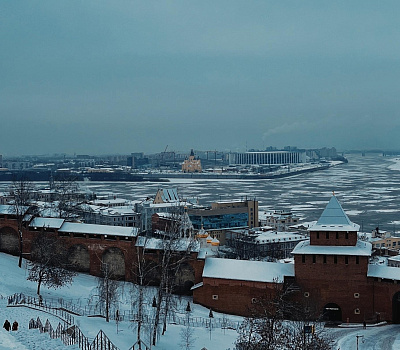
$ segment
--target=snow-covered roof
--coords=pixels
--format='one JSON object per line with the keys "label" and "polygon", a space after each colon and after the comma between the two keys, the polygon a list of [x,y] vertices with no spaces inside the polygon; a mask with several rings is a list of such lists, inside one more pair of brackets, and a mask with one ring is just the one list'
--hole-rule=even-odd
{"label": "snow-covered roof", "polygon": [[[165,240],[158,238],[140,236],[137,238],[136,245],[138,247],[145,247],[145,249],[163,250],[166,243],[167,245],[167,240]],[[175,251],[185,251],[189,249],[193,252],[199,251],[199,242],[186,238],[182,238],[175,240],[172,244],[171,249]]]}
{"label": "snow-covered roof", "polygon": [[277,282],[282,283],[284,279],[284,276],[294,276],[294,264],[287,264],[257,261],[242,260],[228,259],[210,258],[205,260],[205,264],[202,277],[207,278],[214,278],[261,282]]}
{"label": "snow-covered roof", "polygon": [[104,216],[112,216],[131,215],[136,214],[134,206],[127,206],[107,207],[89,204],[86,204],[82,206],[85,211],[90,212],[96,213],[100,214]]}
{"label": "snow-covered roof", "polygon": [[288,232],[268,231],[266,232],[256,231],[256,233],[259,233],[259,236],[254,239],[258,243],[271,243],[275,242],[292,241],[303,240],[307,238],[305,236],[298,233]]}
{"label": "snow-covered roof", "polygon": [[191,287],[191,290],[194,290],[198,288],[203,286],[203,282],[200,282],[196,284]]}
{"label": "snow-covered roof", "polygon": [[107,206],[114,205],[122,205],[128,202],[128,200],[121,198],[116,198],[114,199],[98,199],[93,201],[92,203],[95,205]]}
{"label": "snow-covered roof", "polygon": [[192,206],[192,204],[188,202],[184,201],[175,201],[177,202],[172,202],[160,203],[156,204],[148,202],[143,202],[144,206],[144,207],[157,208],[164,208],[175,207],[180,208],[178,207]]}
{"label": "snow-covered roof", "polygon": [[400,255],[396,255],[396,256],[389,257],[388,260],[389,261],[396,261],[396,262],[400,261]]}
{"label": "snow-covered roof", "polygon": [[394,280],[400,280],[400,268],[381,265],[370,264],[369,266],[368,264],[368,271],[367,276],[370,277],[380,278]]}
{"label": "snow-covered roof", "polygon": [[335,195],[333,195],[330,200],[328,204],[315,225],[311,226],[308,230],[317,231],[359,231],[360,226],[356,224],[351,222],[338,201]]}
{"label": "snow-covered roof", "polygon": [[[8,214],[15,215],[16,211],[15,209],[17,209],[12,205],[0,205],[0,214]],[[25,212],[29,209],[29,206],[21,206],[19,209],[19,210],[21,214]]]}
{"label": "snow-covered roof", "polygon": [[221,204],[240,204],[246,202],[246,200],[238,200],[240,199],[232,200],[227,199],[223,200],[217,200],[212,203]]}
{"label": "snow-covered roof", "polygon": [[197,259],[205,259],[209,257],[215,257],[219,254],[211,249],[211,248],[206,247],[204,248],[200,248],[199,253],[198,251]]}
{"label": "snow-covered roof", "polygon": [[176,202],[180,200],[176,188],[172,188],[168,189],[163,189],[159,190],[160,195],[162,200],[164,203],[169,202]]}
{"label": "snow-covered roof", "polygon": [[337,255],[360,256],[371,256],[372,251],[372,247],[371,243],[362,241],[357,241],[357,244],[354,246],[336,246],[314,245],[310,245],[310,239],[298,243],[292,252],[292,254],[304,254],[327,255]]}
{"label": "snow-covered roof", "polygon": [[62,226],[65,220],[64,219],[56,218],[51,218],[35,217],[31,222],[29,226],[32,227],[42,228],[42,227],[58,229]]}
{"label": "snow-covered roof", "polygon": [[290,227],[288,228],[297,229],[302,229],[306,228],[307,229],[311,227],[316,224],[317,221],[311,221],[309,222],[304,222],[297,224],[288,226]]}
{"label": "snow-covered roof", "polygon": [[120,236],[136,237],[138,234],[138,228],[131,227],[127,227],[104,225],[88,224],[78,223],[64,222],[63,226],[57,231],[61,232],[72,233],[95,234],[105,235]]}
{"label": "snow-covered roof", "polygon": [[272,212],[262,211],[259,212],[259,218],[261,219],[265,219],[273,217],[273,218],[278,219],[285,219],[289,217],[293,217],[294,219],[299,218],[293,214],[291,210],[276,210]]}
{"label": "snow-covered roof", "polygon": [[158,215],[158,217],[173,219],[178,219],[178,217],[176,213],[164,212],[158,212],[153,215]]}
{"label": "snow-covered roof", "polygon": [[102,215],[116,216],[121,215],[129,215],[136,214],[136,213],[133,207],[123,206],[119,207],[106,208],[102,207],[99,211]]}
{"label": "snow-covered roof", "polygon": [[137,247],[144,247],[147,249],[151,249],[162,250],[163,246],[163,241],[162,239],[152,238],[141,236],[140,235],[137,239],[136,244]]}

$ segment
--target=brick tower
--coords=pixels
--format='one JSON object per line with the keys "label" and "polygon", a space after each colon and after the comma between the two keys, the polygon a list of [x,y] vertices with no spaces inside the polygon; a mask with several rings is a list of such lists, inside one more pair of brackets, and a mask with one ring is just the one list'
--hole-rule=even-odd
{"label": "brick tower", "polygon": [[318,221],[309,230],[310,240],[300,242],[293,251],[295,258],[295,276],[296,282],[301,289],[303,301],[313,307],[317,315],[321,315],[326,321],[340,321],[361,322],[366,319],[372,317],[371,313],[373,309],[372,301],[367,277],[369,260],[373,248],[370,243],[358,240],[359,225],[352,223],[347,216],[335,196],[333,195]]}

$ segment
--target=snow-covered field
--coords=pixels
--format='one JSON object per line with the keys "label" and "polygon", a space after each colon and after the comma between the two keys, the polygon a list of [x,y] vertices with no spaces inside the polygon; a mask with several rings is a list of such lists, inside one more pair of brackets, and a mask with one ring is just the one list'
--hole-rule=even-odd
{"label": "snow-covered field", "polygon": [[[24,307],[7,307],[7,296],[17,293],[22,293],[26,295],[35,296],[36,290],[36,284],[26,280],[27,272],[24,265],[22,269],[17,267],[18,262],[17,258],[0,252],[0,318],[1,328],[7,318],[12,324],[16,319],[19,324],[19,329],[15,332],[6,332],[2,327],[0,331],[0,350],[9,349],[26,350],[24,349],[48,350],[69,349],[74,350],[78,348],[72,346],[66,347],[57,339],[51,340],[48,334],[40,332],[36,329],[27,329],[30,319],[39,317],[44,324],[47,318],[55,329],[60,321],[54,316],[38,310],[34,310]],[[96,336],[99,330],[103,330],[113,343],[122,350],[128,350],[137,339],[131,322],[118,322],[118,334],[116,321],[106,322],[104,318],[81,316],[75,316],[75,322],[86,336],[92,339]],[[96,277],[80,274],[74,280],[72,285],[57,290],[42,288],[42,293],[44,300],[61,298],[65,301],[71,301],[82,307],[87,304],[89,298],[94,292],[97,285]],[[237,334],[234,330],[215,328],[210,332],[207,327],[194,327],[193,349],[200,349],[204,347],[210,350],[225,350],[229,348],[233,349]],[[182,340],[180,333],[184,326],[169,324],[165,336],[160,336],[157,345],[152,349],[159,350],[173,350],[180,349],[180,344]],[[192,310],[191,317],[208,318],[209,310],[198,305],[191,304]],[[130,300],[131,288],[130,283],[123,283],[123,293],[120,306],[122,310],[127,307],[126,300]],[[192,298],[183,298],[180,303],[183,309]],[[233,316],[228,316],[230,320],[236,323],[241,322],[242,318]],[[222,317],[222,314],[214,313],[214,319]]]}
{"label": "snow-covered field", "polygon": [[[19,324],[19,331],[7,332],[1,327],[0,332],[0,350],[10,349],[15,350],[59,350],[63,349],[78,350],[76,346],[65,346],[59,339],[51,339],[47,333],[41,333],[36,329],[28,329],[29,319],[40,317],[43,323],[48,319],[55,328],[60,320],[54,316],[39,310],[32,309],[25,307],[7,307],[7,296],[18,293],[35,296],[36,284],[26,280],[27,269],[17,267],[17,258],[0,252],[0,321],[2,325],[7,318],[12,324],[16,319]],[[355,327],[347,328],[324,329],[332,338],[332,349],[356,349],[357,336],[359,336],[359,350],[366,349],[396,350],[400,348],[400,325],[387,325],[379,327],[368,327],[364,330],[359,324]],[[118,329],[115,321],[106,322],[103,318],[83,316],[75,316],[75,323],[87,337],[93,339],[101,328],[114,344],[122,350],[128,350],[135,341],[135,335],[131,321],[119,322]],[[65,301],[71,301],[82,307],[87,303],[97,284],[96,278],[80,273],[74,280],[73,285],[56,290],[43,288],[42,293],[44,300],[57,299],[61,298]],[[199,350],[205,347],[209,350],[233,350],[237,334],[235,330],[215,328],[210,332],[209,328],[201,327],[193,327],[193,350]],[[164,336],[160,336],[157,345],[152,349],[159,350],[174,350],[181,349],[181,332],[185,327],[169,323],[167,331]],[[191,304],[192,308],[191,317],[195,317],[207,319],[209,311],[201,306]],[[126,300],[130,299],[131,289],[128,282],[123,285],[124,292],[121,298],[120,306],[122,310],[127,307]],[[228,315],[229,320],[237,323],[241,322],[242,318]],[[185,306],[192,298],[183,298],[180,304]],[[220,314],[214,313],[214,319],[224,316]],[[150,294],[155,290],[149,289]]]}

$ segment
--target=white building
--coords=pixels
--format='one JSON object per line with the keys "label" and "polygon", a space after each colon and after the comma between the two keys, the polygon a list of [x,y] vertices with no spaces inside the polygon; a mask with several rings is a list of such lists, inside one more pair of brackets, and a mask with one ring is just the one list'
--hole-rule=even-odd
{"label": "white building", "polygon": [[260,226],[270,226],[279,231],[283,231],[288,229],[288,227],[299,224],[299,217],[295,216],[290,210],[284,209],[282,210],[276,210],[272,212],[267,212],[259,213]]}
{"label": "white building", "polygon": [[95,205],[83,205],[83,211],[82,215],[84,219],[85,223],[92,224],[107,225],[129,227],[134,227],[139,228],[141,225],[140,214],[135,211],[134,205],[126,206],[111,206],[111,207]]}
{"label": "white building", "polygon": [[262,152],[253,152],[233,153],[229,153],[229,165],[280,165],[289,164],[306,163],[306,153],[299,151],[272,151],[268,152],[264,151]]}
{"label": "white building", "polygon": [[291,257],[291,252],[299,242],[304,240],[308,237],[300,233],[296,232],[282,232],[270,229],[272,227],[260,227],[260,228],[248,230],[248,229],[229,230],[226,235],[226,243],[235,250],[239,258],[246,259],[270,257],[272,259],[281,259]]}

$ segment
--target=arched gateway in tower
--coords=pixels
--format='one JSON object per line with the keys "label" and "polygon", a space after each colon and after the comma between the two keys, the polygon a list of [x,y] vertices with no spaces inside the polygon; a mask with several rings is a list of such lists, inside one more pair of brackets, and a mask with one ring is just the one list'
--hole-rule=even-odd
{"label": "arched gateway in tower", "polygon": [[342,319],[342,312],[340,306],[334,303],[329,303],[324,306],[323,311],[322,317],[321,317],[323,321],[328,321],[334,322],[343,320]]}
{"label": "arched gateway in tower", "polygon": [[400,323],[400,291],[396,293],[395,294],[393,297],[392,304],[392,322],[398,324]]}

